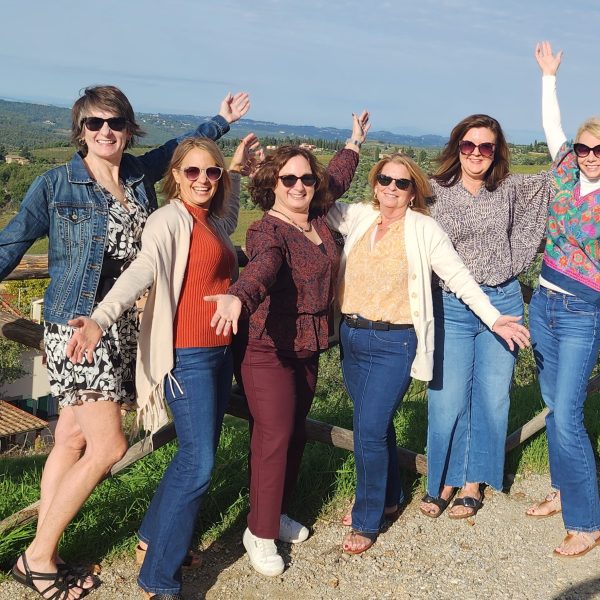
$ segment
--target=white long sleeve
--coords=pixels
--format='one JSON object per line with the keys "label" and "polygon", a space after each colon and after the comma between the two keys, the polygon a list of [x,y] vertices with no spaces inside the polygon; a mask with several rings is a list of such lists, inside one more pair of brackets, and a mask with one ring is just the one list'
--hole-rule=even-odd
{"label": "white long sleeve", "polygon": [[560,111],[556,89],[556,76],[546,75],[542,77],[542,112],[543,126],[547,143],[552,159],[555,159],[561,146],[566,140],[566,136],[562,128]]}

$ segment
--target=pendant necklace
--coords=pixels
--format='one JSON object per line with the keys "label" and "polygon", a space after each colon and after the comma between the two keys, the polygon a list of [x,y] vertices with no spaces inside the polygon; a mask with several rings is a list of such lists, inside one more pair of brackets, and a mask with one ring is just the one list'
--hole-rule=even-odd
{"label": "pendant necklace", "polygon": [[274,208],[269,209],[274,212],[282,215],[302,233],[309,233],[312,229],[312,223],[309,221],[307,224],[307,228],[305,228],[298,224],[298,223],[285,213]]}

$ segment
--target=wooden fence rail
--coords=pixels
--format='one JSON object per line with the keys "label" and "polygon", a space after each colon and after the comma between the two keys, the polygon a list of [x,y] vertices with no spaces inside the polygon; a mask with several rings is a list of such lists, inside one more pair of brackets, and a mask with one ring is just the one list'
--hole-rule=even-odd
{"label": "wooden fence rail", "polygon": [[[7,338],[33,348],[43,350],[43,326],[5,312],[0,311],[0,336]],[[137,461],[176,438],[175,428],[172,423],[167,425],[147,439],[139,441],[131,446],[121,461],[113,466],[110,475],[115,475]],[[307,419],[307,436],[309,440],[325,443],[335,447],[353,451],[353,431],[311,419]],[[38,279],[48,277],[47,256],[30,256],[25,257],[7,279],[20,280]],[[506,453],[515,448],[545,427],[544,419],[548,411],[545,409],[506,438]],[[19,511],[0,522],[0,535],[13,528],[34,521],[37,517],[39,501]],[[398,446],[398,455],[400,467],[421,474],[427,474],[427,461],[426,456]],[[227,414],[248,420],[248,410],[245,398],[234,384]],[[588,392],[600,390],[600,374],[589,381]],[[242,251],[238,248],[238,255],[241,265],[248,261]],[[531,295],[531,289],[523,286],[527,301]]]}

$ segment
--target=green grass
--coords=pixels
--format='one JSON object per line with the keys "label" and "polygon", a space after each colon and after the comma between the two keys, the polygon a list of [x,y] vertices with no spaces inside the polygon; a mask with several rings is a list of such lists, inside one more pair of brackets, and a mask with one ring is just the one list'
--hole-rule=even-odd
{"label": "green grass", "polygon": [[[98,487],[64,535],[60,550],[66,559],[93,560],[109,559],[125,552],[132,552],[135,545],[135,533],[155,489],[176,448],[174,442],[135,464],[119,476],[107,480]],[[248,507],[247,472],[248,433],[246,421],[227,416],[221,438],[211,490],[206,499],[198,523],[197,532],[199,541],[207,544],[231,530],[241,530]],[[345,502],[352,496],[355,481],[353,453],[310,441],[305,453],[297,491],[291,507],[292,514],[309,523]],[[0,519],[4,518],[37,499],[43,456],[4,459],[0,462]],[[352,410],[350,401],[343,387],[339,365],[339,351],[335,348],[322,355],[318,389],[310,417],[350,429],[352,425]],[[425,451],[427,419],[426,389],[423,383],[414,381],[395,420],[399,445],[421,453]],[[547,446],[543,431],[509,454],[506,467],[510,473],[547,472]],[[531,418],[543,407],[536,383],[513,388],[509,427],[510,433]],[[26,547],[34,533],[34,524],[13,530],[0,539],[0,568],[7,570],[15,556]],[[593,394],[586,404],[586,425],[596,448],[600,451],[600,394]],[[405,486],[407,492],[419,493],[425,482],[413,474],[406,474]]]}

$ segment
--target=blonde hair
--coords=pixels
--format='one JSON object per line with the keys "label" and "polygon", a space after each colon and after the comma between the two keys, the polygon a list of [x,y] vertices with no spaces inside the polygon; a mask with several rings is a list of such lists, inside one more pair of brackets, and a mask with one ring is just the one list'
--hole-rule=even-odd
{"label": "blonde hair", "polygon": [[[432,196],[432,190],[428,178],[422,169],[417,165],[413,159],[404,154],[396,153],[382,159],[373,166],[368,176],[368,181],[373,191],[377,182],[376,178],[383,169],[386,164],[393,163],[402,165],[408,170],[412,184],[414,194],[414,198],[412,202],[411,209],[426,215],[430,215],[427,205],[427,199]],[[379,202],[374,194],[372,203],[375,208],[379,209]]]}
{"label": "blonde hair", "polygon": [[600,117],[590,117],[580,126],[578,130],[575,138],[575,142],[578,142],[581,136],[585,132],[587,132],[600,140]]}
{"label": "blonde hair", "polygon": [[194,149],[198,149],[207,152],[215,162],[215,166],[220,166],[223,170],[222,175],[218,182],[218,187],[211,201],[209,209],[209,213],[220,217],[225,213],[227,201],[228,201],[231,189],[231,180],[227,171],[224,157],[217,145],[211,139],[203,137],[188,137],[181,141],[175,150],[171,160],[163,182],[161,190],[167,199],[178,198],[178,185],[173,174],[173,169],[178,169],[189,152]]}

